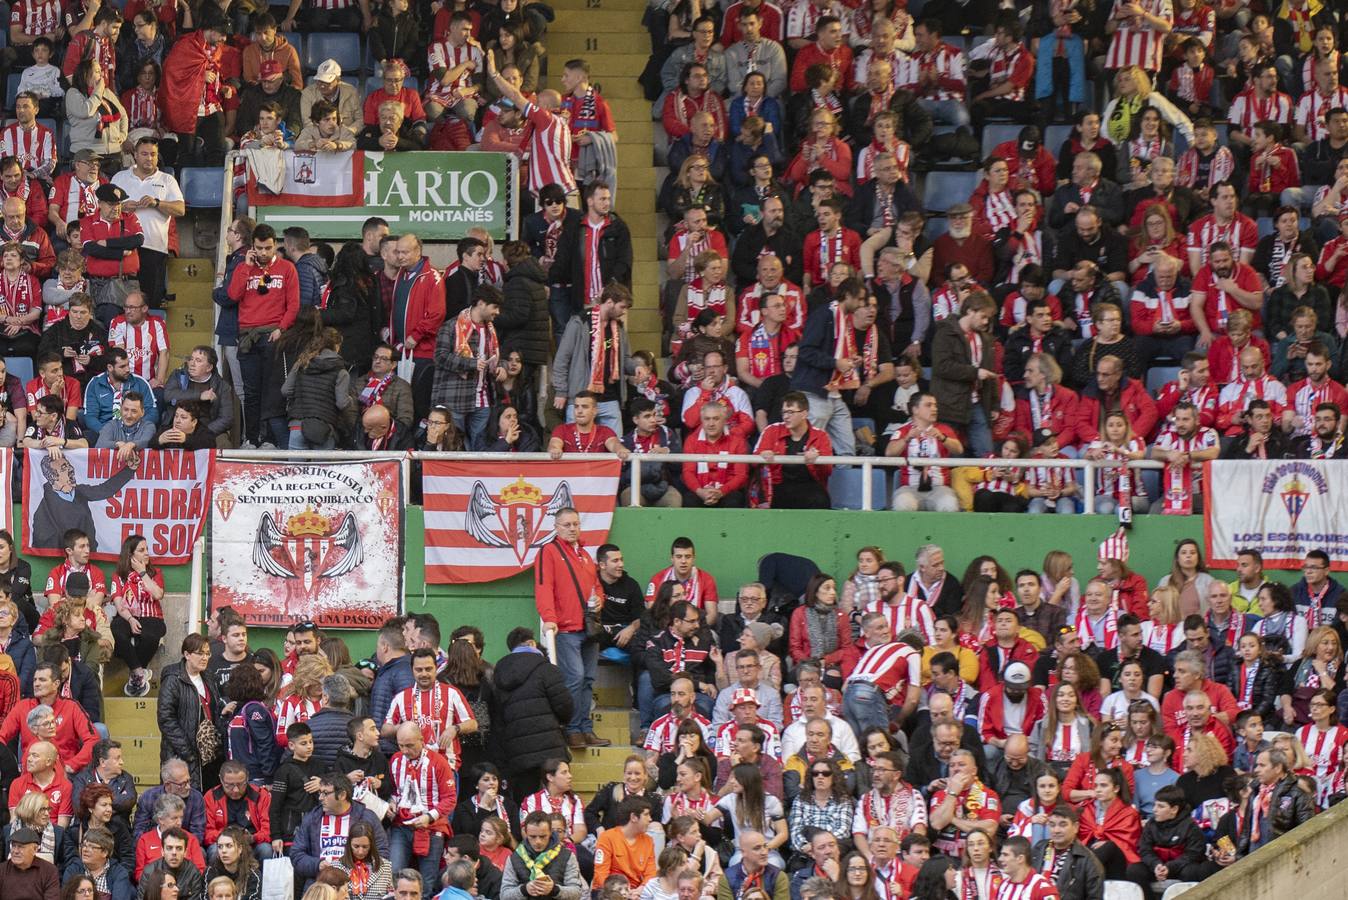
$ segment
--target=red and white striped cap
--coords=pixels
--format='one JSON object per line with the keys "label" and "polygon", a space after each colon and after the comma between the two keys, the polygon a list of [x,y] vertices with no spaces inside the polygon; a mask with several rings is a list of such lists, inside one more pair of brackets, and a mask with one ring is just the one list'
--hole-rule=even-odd
{"label": "red and white striped cap", "polygon": [[1110,559],[1125,562],[1129,559],[1129,548],[1126,533],[1122,528],[1101,543],[1097,557],[1101,560]]}

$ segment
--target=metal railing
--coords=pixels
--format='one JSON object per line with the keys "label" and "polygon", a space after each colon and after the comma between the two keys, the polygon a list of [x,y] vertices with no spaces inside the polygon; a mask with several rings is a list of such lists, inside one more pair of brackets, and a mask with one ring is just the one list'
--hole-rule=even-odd
{"label": "metal railing", "polygon": [[[770,462],[757,454],[713,454],[669,453],[665,454],[632,454],[633,463],[681,464],[687,462],[727,463],[757,465],[830,465],[860,469],[862,478],[861,511],[873,511],[871,483],[875,469],[916,467],[947,468],[1058,468],[1078,471],[1083,514],[1093,514],[1095,509],[1097,472],[1108,469],[1161,470],[1166,464],[1152,460],[1129,461],[1074,459],[992,459],[967,457],[935,459],[901,457],[821,456],[809,464],[803,456],[775,455]],[[403,453],[350,451],[220,450],[219,459],[313,462],[396,460],[404,461],[440,460],[493,462],[551,462],[549,453],[443,452],[408,451]],[[629,469],[627,486],[630,490],[629,507],[641,507],[642,464],[632,464]],[[568,461],[612,461],[615,455],[608,453],[568,453],[562,458]],[[410,465],[403,465],[404,493],[410,485]]]}

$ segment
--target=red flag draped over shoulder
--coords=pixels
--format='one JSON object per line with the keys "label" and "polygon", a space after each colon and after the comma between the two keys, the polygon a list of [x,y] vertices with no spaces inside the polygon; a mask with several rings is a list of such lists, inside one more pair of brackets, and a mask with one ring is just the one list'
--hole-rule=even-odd
{"label": "red flag draped over shoulder", "polygon": [[167,129],[173,132],[190,134],[195,132],[197,116],[205,86],[205,70],[212,51],[206,45],[203,32],[196,31],[177,39],[164,62],[159,98],[163,121]]}

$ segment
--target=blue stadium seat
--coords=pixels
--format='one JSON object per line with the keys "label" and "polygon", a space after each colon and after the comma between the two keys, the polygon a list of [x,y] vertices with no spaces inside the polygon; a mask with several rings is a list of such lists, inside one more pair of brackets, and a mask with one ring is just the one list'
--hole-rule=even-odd
{"label": "blue stadium seat", "polygon": [[1265,216],[1257,219],[1256,222],[1258,239],[1261,239],[1273,233],[1274,229],[1274,221],[1272,217]]}
{"label": "blue stadium seat", "polygon": [[1179,371],[1179,367],[1168,367],[1154,366],[1148,369],[1146,377],[1146,385],[1148,392],[1154,396],[1163,387],[1176,379]]}
{"label": "blue stadium seat", "polygon": [[167,314],[166,310],[160,309],[151,309],[147,311],[149,315],[157,318],[164,322],[167,322]]}
{"label": "blue stadium seat", "polygon": [[993,149],[998,145],[1006,141],[1018,139],[1021,129],[1025,126],[1015,123],[989,123],[984,126],[982,144],[982,157],[986,158],[991,155]]}
{"label": "blue stadium seat", "polygon": [[5,362],[7,373],[16,377],[25,384],[35,376],[34,365],[32,359],[28,357],[5,357]]}
{"label": "blue stadium seat", "polygon": [[15,103],[21,78],[21,73],[16,73],[9,76],[7,82],[4,108],[7,110],[14,110]]}
{"label": "blue stadium seat", "polygon": [[988,35],[975,35],[968,41],[967,50],[970,52],[993,39]]}
{"label": "blue stadium seat", "polygon": [[[828,488],[833,509],[861,509],[863,504],[863,470],[859,467],[853,468],[835,468],[830,476]],[[888,507],[887,474],[885,469],[877,467],[872,470],[870,487],[871,495],[871,509],[882,510]]]}
{"label": "blue stadium seat", "polygon": [[180,183],[188,209],[199,208],[220,208],[223,200],[223,189],[222,174],[219,167],[184,167],[180,173]]}
{"label": "blue stadium seat", "polygon": [[360,76],[355,74],[349,75],[344,73],[341,77],[342,81],[350,85],[359,93],[362,87],[362,80]]}
{"label": "blue stadium seat", "polygon": [[948,231],[948,220],[943,216],[932,216],[927,219],[924,229],[924,236],[929,242],[933,242]]}
{"label": "blue stadium seat", "polygon": [[1057,158],[1062,144],[1071,136],[1073,125],[1050,125],[1044,132],[1044,147]]}
{"label": "blue stadium seat", "polygon": [[924,206],[930,212],[944,212],[956,203],[966,202],[981,178],[979,172],[945,172],[935,171],[927,174],[923,200]]}
{"label": "blue stadium seat", "polygon": [[313,73],[323,61],[330,58],[336,60],[344,72],[357,73],[362,70],[362,58],[359,35],[352,33],[328,33],[316,32],[308,35],[304,43],[303,65],[306,73]]}

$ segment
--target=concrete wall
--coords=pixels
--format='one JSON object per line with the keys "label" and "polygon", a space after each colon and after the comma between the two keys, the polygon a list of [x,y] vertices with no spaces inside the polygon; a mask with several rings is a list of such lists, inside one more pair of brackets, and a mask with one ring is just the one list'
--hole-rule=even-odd
{"label": "concrete wall", "polygon": [[1348,802],[1334,807],[1183,894],[1184,900],[1280,900],[1341,900],[1347,893],[1343,879],[1343,866],[1348,863],[1348,841],[1343,836],[1348,823]]}

